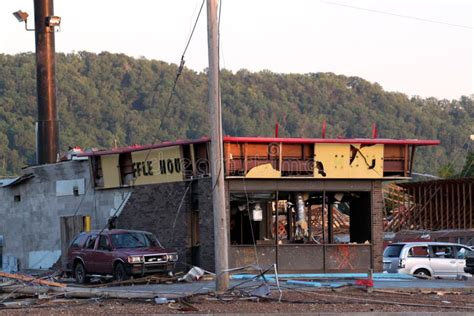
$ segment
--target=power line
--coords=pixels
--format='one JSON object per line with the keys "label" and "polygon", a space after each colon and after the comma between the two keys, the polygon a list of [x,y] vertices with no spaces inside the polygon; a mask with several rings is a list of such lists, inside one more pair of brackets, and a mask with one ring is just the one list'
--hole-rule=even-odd
{"label": "power line", "polygon": [[205,0],[203,0],[199,11],[193,27],[187,42],[184,50],[182,54],[180,64],[178,68],[174,82],[168,101],[166,108],[167,109],[168,109],[170,104],[171,104],[172,97],[174,94],[177,82],[181,74],[185,64],[185,55],[189,46],[195,30],[205,2]]}
{"label": "power line", "polygon": [[435,20],[405,15],[384,11],[366,8],[350,5],[339,3],[327,1],[322,1],[323,3],[338,6],[354,9],[364,11],[380,14],[392,16],[409,19],[425,22],[455,27],[467,29],[473,29],[473,27],[464,25],[451,23]]}
{"label": "power line", "polygon": [[[185,55],[189,46],[200,17],[203,7],[205,3],[205,0],[203,0],[199,11],[195,21],[194,25],[186,43],[184,50],[181,57],[181,61],[177,71],[173,86],[166,106],[166,112],[164,117],[166,117],[175,91],[177,82],[181,74],[184,67],[185,61]],[[110,218],[113,219],[124,204],[128,199],[123,198],[121,203],[119,207],[118,207]],[[150,148],[148,151],[144,161],[147,161],[151,152],[154,148]],[[135,182],[136,178],[132,182],[132,189],[129,194],[132,194],[135,190]],[[106,222],[106,225],[102,229],[99,234],[110,224]],[[151,144],[154,144],[157,138],[155,138]],[[187,188],[185,194],[186,196]],[[160,125],[161,128],[161,122]]]}

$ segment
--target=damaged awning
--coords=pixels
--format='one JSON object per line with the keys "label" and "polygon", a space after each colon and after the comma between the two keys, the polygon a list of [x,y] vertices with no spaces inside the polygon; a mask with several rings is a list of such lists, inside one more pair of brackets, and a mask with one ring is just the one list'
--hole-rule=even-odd
{"label": "damaged awning", "polygon": [[14,178],[8,178],[0,179],[0,188],[3,187],[7,187],[17,185],[30,179],[34,177],[35,176],[31,173],[27,174]]}

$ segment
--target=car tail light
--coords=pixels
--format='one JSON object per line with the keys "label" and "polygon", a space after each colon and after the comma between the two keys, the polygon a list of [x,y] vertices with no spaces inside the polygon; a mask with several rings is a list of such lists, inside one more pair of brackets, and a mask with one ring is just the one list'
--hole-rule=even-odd
{"label": "car tail light", "polygon": [[405,264],[404,259],[400,259],[399,262],[399,268],[405,268]]}
{"label": "car tail light", "polygon": [[129,256],[128,259],[128,263],[143,263],[144,261],[144,260],[143,256]]}

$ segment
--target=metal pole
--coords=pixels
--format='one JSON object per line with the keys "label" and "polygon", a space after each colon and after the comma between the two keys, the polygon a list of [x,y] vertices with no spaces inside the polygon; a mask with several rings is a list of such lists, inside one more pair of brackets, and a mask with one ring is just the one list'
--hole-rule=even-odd
{"label": "metal pole", "polygon": [[215,259],[216,281],[216,292],[223,292],[228,288],[229,278],[228,273],[223,271],[228,270],[228,226],[226,212],[223,161],[223,150],[222,125],[221,108],[219,88],[219,51],[218,28],[217,16],[218,0],[207,0],[208,34],[209,66],[208,74],[209,94],[209,102],[211,129],[211,164],[213,209],[214,219]]}
{"label": "metal pole", "polygon": [[53,4],[53,0],[34,0],[35,20],[36,61],[37,71],[37,87],[38,119],[36,129],[36,142],[37,164],[53,163],[57,161],[58,149],[58,126],[56,104],[55,54],[55,45],[54,28],[46,25],[47,17],[54,15]]}

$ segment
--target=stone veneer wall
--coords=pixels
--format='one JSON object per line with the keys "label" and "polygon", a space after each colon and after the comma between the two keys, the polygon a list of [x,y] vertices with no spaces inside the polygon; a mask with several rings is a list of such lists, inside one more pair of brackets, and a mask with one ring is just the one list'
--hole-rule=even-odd
{"label": "stone veneer wall", "polygon": [[[132,190],[132,194],[116,222],[116,228],[143,230],[154,233],[158,238],[164,247],[174,248],[179,252],[180,262],[188,264],[199,264],[202,268],[214,271],[214,247],[213,228],[211,182],[209,178],[193,180],[194,184],[190,181],[142,186],[137,186]],[[200,243],[197,262],[192,262],[191,217],[195,208],[199,213],[199,229]]]}
{"label": "stone veneer wall", "polygon": [[375,272],[382,272],[383,268],[383,243],[384,239],[383,224],[383,213],[384,209],[383,202],[382,181],[372,181],[372,217],[371,227],[372,231],[372,265]]}

